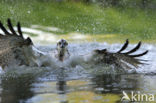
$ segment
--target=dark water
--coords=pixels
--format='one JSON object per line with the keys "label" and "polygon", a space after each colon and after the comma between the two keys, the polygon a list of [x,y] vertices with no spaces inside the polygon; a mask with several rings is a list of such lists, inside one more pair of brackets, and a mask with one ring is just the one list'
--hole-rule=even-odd
{"label": "dark water", "polygon": [[99,75],[90,75],[89,77],[76,79],[72,80],[69,80],[67,74],[65,77],[63,73],[63,71],[56,80],[52,80],[53,76],[48,73],[45,75],[38,75],[34,76],[34,75],[28,73],[26,74],[15,76],[2,77],[1,82],[0,93],[1,103],[105,103],[103,102],[110,103],[120,103],[120,99],[121,99],[123,95],[122,92],[124,91],[128,93],[132,91],[136,92],[139,91],[142,93],[156,93],[156,89],[155,85],[156,81],[156,75],[134,74],[112,75],[101,74]]}

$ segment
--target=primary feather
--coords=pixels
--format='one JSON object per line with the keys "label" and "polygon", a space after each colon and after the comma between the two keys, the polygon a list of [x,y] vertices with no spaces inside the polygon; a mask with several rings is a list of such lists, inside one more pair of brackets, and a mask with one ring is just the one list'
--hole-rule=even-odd
{"label": "primary feather", "polygon": [[[67,48],[68,44],[66,40],[62,39],[57,43],[57,48],[56,52],[58,53],[54,54],[54,56],[51,56],[51,54],[45,54],[33,49],[33,43],[31,39],[29,37],[25,39],[23,36],[21,29],[20,23],[18,21],[17,26],[17,33],[14,29],[10,20],[9,18],[8,21],[8,25],[9,31],[5,28],[3,24],[0,21],[0,28],[4,33],[5,34],[0,34],[0,66],[4,67],[3,68],[7,66],[11,66],[15,64],[18,65],[26,65],[30,66],[31,65],[35,65],[40,64],[40,66],[45,66],[49,65],[50,66],[54,66],[54,64],[56,64],[57,60],[61,62],[59,63],[63,63],[66,59],[70,61],[71,58],[71,65],[69,66],[72,66],[76,64],[76,62],[73,58],[75,57],[70,58],[70,55]],[[109,65],[113,66],[118,69],[118,68],[125,69],[132,69],[133,67],[138,68],[139,65],[142,64],[142,60],[138,59],[138,57],[145,55],[149,52],[148,51],[142,52],[144,53],[134,54],[132,56],[132,53],[135,53],[140,48],[141,44],[141,42],[140,42],[131,50],[127,52],[124,52],[124,51],[128,46],[129,43],[128,38],[126,41],[119,51],[115,52],[110,52],[106,49],[99,50],[95,50],[88,55],[78,56],[77,54],[78,59],[82,61],[81,62],[77,62],[79,66],[80,65],[83,66],[87,64],[94,65],[96,66],[100,64]],[[40,63],[35,64],[37,63],[35,62],[39,60]],[[35,54],[36,52],[37,56]],[[55,59],[54,61],[52,60]],[[55,61],[56,59],[56,63]]]}
{"label": "primary feather", "polygon": [[2,23],[0,21],[0,28],[4,33],[5,34],[0,34],[0,66],[4,67],[7,66],[15,64],[19,64],[19,65],[23,64],[27,65],[31,64],[27,60],[28,57],[26,57],[27,54],[25,53],[25,49],[30,49],[31,51],[31,47],[33,44],[30,38],[28,37],[26,40],[23,36],[22,32],[21,31],[21,27],[19,22],[17,26],[18,30],[16,33],[15,30],[13,28],[12,24],[9,18],[8,21],[8,27],[10,31],[10,32],[6,29]]}
{"label": "primary feather", "polygon": [[118,52],[110,52],[105,49],[101,50],[94,50],[94,56],[99,57],[101,58],[97,60],[99,61],[107,64],[112,64],[119,68],[128,69],[134,68],[132,67],[138,68],[139,64],[144,64],[141,61],[143,60],[136,58],[144,55],[146,55],[148,52],[148,50],[142,53],[131,55],[129,54],[134,53],[140,48],[141,44],[141,42],[140,42],[131,50],[127,52],[123,52],[128,46],[129,43],[128,38],[125,43],[122,47]]}

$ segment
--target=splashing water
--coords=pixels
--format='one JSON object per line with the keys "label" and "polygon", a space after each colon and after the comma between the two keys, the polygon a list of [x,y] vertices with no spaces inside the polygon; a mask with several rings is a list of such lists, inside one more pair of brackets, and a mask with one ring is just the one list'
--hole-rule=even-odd
{"label": "splashing water", "polygon": [[[112,44],[112,45],[105,43],[101,43],[93,42],[95,43],[91,43],[77,44],[76,43],[70,44],[68,48],[71,55],[74,55],[70,61],[65,61],[64,63],[58,62],[56,61],[51,63],[52,67],[41,67],[43,68],[37,67],[25,67],[27,66],[14,67],[14,69],[9,69],[5,70],[6,72],[20,74],[18,75],[25,73],[34,73],[32,74],[46,71],[44,72],[49,72],[53,73],[50,75],[54,75],[58,74],[54,72],[58,72],[64,68],[64,72],[71,75],[68,77],[71,79],[73,79],[81,77],[85,77],[89,75],[90,73],[103,74],[107,68],[102,66],[102,67],[97,65],[91,68],[89,64],[88,63],[87,67],[83,68],[78,63],[81,63],[81,60],[78,55],[83,55],[87,54],[93,50],[96,49],[101,49],[106,48],[111,51],[115,51],[119,50],[120,47],[121,49],[122,44]],[[141,52],[146,51],[144,50],[149,50],[150,52],[146,55],[142,57],[141,58],[141,59],[146,60],[148,60],[144,66],[140,65],[140,66],[137,70],[136,68],[137,73],[153,74],[156,73],[156,71],[155,67],[156,67],[155,63],[156,59],[152,57],[156,56],[156,50],[153,45],[145,44],[144,44],[138,53]],[[49,46],[49,45],[47,46],[37,46],[37,48],[44,52],[55,50],[55,46],[57,45],[53,45]],[[74,65],[74,62],[77,62],[77,64],[75,67],[70,66],[71,64],[70,65],[71,61]],[[133,45],[129,45],[129,49],[133,48],[135,46]],[[88,68],[90,69],[87,69]]]}
{"label": "splashing water", "polygon": [[[51,62],[52,67],[29,67],[25,66],[13,67],[10,69],[6,69],[5,72],[1,71],[1,84],[0,88],[1,92],[1,96],[0,97],[4,103],[9,103],[8,101],[14,102],[24,103],[22,102],[29,103],[40,103],[57,102],[65,103],[68,101],[72,102],[81,103],[91,102],[98,103],[97,101],[110,103],[113,97],[115,100],[113,101],[120,101],[120,94],[123,90],[130,91],[134,90],[134,91],[138,90],[143,92],[147,92],[151,93],[156,92],[155,83],[156,78],[154,75],[156,72],[156,58],[152,58],[156,56],[156,52],[155,45],[147,44],[143,44],[138,53],[149,49],[149,53],[140,59],[148,60],[145,65],[141,66],[136,70],[138,74],[124,74],[120,75],[116,74],[105,74],[106,68],[101,68],[101,66],[95,66],[91,68],[89,64],[84,69],[81,65],[77,65],[74,67],[70,67],[69,64],[71,61],[76,60],[75,62],[81,62],[81,60],[77,55],[84,55],[90,52],[95,49],[103,49],[105,48],[111,51],[117,51],[121,48],[122,44],[112,44],[112,45],[105,43],[100,43],[96,42],[90,43],[70,43],[68,48],[70,53],[76,57],[64,63],[65,66],[58,67],[53,65],[61,65],[57,62]],[[44,52],[55,50],[57,44],[45,45],[39,45],[35,46],[40,50]],[[131,44],[128,48],[130,49],[135,46]],[[109,95],[102,95],[106,93]],[[42,33],[38,34],[41,35]],[[36,37],[32,38],[35,39]]]}

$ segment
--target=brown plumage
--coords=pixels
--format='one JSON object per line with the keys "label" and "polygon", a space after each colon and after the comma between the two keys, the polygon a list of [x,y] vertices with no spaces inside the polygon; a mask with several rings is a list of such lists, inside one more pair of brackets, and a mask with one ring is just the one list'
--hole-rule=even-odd
{"label": "brown plumage", "polygon": [[128,38],[122,47],[119,51],[115,53],[109,52],[105,49],[101,50],[97,50],[93,51],[95,52],[95,56],[96,55],[102,56],[101,60],[97,60],[99,61],[107,64],[115,64],[116,67],[129,69],[133,68],[130,66],[133,66],[137,68],[138,68],[139,63],[140,64],[145,64],[141,62],[145,60],[138,59],[137,57],[140,57],[147,54],[148,52],[148,50],[145,51],[145,52],[137,54],[133,54],[133,55],[130,53],[135,53],[140,47],[141,46],[141,42],[138,43],[134,48],[127,52],[123,52],[128,46],[129,43]]}
{"label": "brown plumage", "polygon": [[26,47],[32,45],[33,45],[33,44],[30,38],[28,37],[26,40],[23,36],[21,29],[20,23],[18,21],[17,28],[18,31],[16,33],[11,23],[10,19],[8,19],[7,24],[10,31],[10,32],[5,28],[1,22],[0,20],[0,28],[4,33],[5,34],[0,34],[0,66],[4,67],[7,66],[11,65],[18,61],[19,64],[23,64],[21,63],[27,64],[25,60],[24,60],[21,58],[25,56],[23,55],[25,55],[23,50],[24,46]]}
{"label": "brown plumage", "polygon": [[[3,69],[6,66],[10,66],[14,64],[21,65],[28,65],[28,67],[33,60],[34,59],[29,59],[33,57],[29,55],[32,53],[33,56],[33,53],[32,48],[28,48],[30,47],[34,44],[33,43],[29,37],[25,39],[23,36],[21,29],[20,23],[18,21],[17,26],[17,33],[14,29],[11,23],[10,19],[9,18],[7,22],[10,32],[5,28],[1,22],[0,23],[0,28],[4,33],[5,34],[0,34],[0,65]],[[115,67],[127,69],[131,69],[132,67],[130,66],[133,66],[137,68],[139,64],[143,64],[141,59],[138,59],[138,57],[145,55],[149,52],[148,51],[142,52],[144,53],[135,54],[135,55],[131,53],[135,53],[140,48],[141,44],[141,42],[140,42],[131,50],[127,52],[123,52],[128,46],[129,43],[128,38],[125,43],[120,50],[114,53],[107,51],[107,49],[99,50],[94,50],[91,60],[92,62],[92,59],[94,63],[93,64],[95,65],[99,63],[109,64],[110,65],[115,65]],[[62,42],[66,40],[64,40],[62,39],[60,44],[57,45],[57,51],[59,55],[58,55],[60,62],[61,60],[62,62],[65,55],[63,54],[70,54],[68,53],[67,44],[68,46],[67,42]],[[25,51],[25,49],[30,49],[30,52]]]}

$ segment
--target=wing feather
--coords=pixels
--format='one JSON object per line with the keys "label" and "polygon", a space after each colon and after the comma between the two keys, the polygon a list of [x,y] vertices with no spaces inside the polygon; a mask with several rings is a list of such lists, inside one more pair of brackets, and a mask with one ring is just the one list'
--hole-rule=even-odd
{"label": "wing feather", "polygon": [[148,52],[148,50],[147,50],[144,52],[139,54],[133,55],[128,55],[131,57],[139,57],[147,54]]}
{"label": "wing feather", "polygon": [[128,38],[125,43],[122,47],[117,53],[121,53],[122,51],[126,49],[129,43],[129,42]]}
{"label": "wing feather", "polygon": [[13,34],[17,35],[17,34],[13,28],[12,24],[10,19],[8,19],[8,26],[9,28],[12,33]]}
{"label": "wing feather", "polygon": [[136,47],[135,47],[131,50],[125,53],[126,54],[130,54],[136,51],[140,48],[141,44],[141,42],[139,42]]}
{"label": "wing feather", "polygon": [[[30,38],[29,37],[25,39],[23,36],[21,29],[20,23],[18,21],[17,26],[17,32],[15,31],[13,27],[10,19],[7,20],[7,25],[10,31],[10,32],[7,30],[1,22],[0,20],[0,28],[4,33],[5,34],[0,34],[0,66],[4,66],[3,67],[10,65],[12,62],[13,64],[13,61],[18,59],[20,58],[16,58],[19,57],[24,56],[23,51],[25,50],[21,47],[24,45],[28,46],[33,44]],[[22,60],[21,58],[19,59],[23,62],[24,60],[24,59]],[[20,56],[17,55],[21,54],[20,55]]]}
{"label": "wing feather", "polygon": [[1,30],[6,34],[4,35],[10,35],[10,34],[6,29],[1,22],[0,20],[0,26]]}
{"label": "wing feather", "polygon": [[19,35],[23,38],[24,38],[23,35],[23,34],[21,30],[20,22],[18,22],[17,25]]}
{"label": "wing feather", "polygon": [[139,51],[140,45],[141,47],[141,42],[140,42],[131,50],[127,52],[123,53],[121,52],[124,50],[128,47],[129,42],[128,39],[126,41],[119,51],[115,53],[110,52],[105,49],[101,50],[94,50],[96,57],[97,55],[101,58],[102,56],[102,59],[99,59],[99,61],[100,61],[107,64],[115,64],[116,66],[117,67],[129,69],[134,68],[132,67],[139,68],[137,67],[141,64],[146,64],[144,63],[142,62],[145,61],[143,62],[148,61],[146,60],[139,59],[136,57],[140,57],[146,55],[148,52],[148,50],[142,53],[131,55],[128,54],[135,53],[138,49]]}

